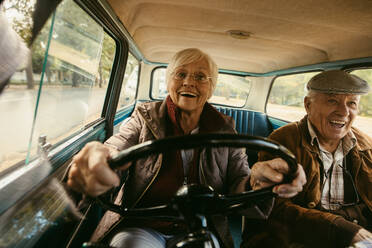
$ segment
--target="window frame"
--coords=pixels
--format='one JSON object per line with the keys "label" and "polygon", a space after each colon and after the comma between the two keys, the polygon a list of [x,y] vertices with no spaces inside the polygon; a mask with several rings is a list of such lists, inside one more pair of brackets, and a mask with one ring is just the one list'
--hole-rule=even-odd
{"label": "window frame", "polygon": [[[138,68],[137,81],[136,80],[137,85],[134,96],[134,104],[135,104],[138,94],[139,86],[141,71],[141,64],[139,59],[133,55],[133,53],[129,51],[128,54],[130,54],[134,57],[133,58],[137,60],[138,64]],[[116,115],[122,111],[126,109],[133,104],[130,104],[128,105],[120,107],[118,105],[115,111],[115,115]],[[120,90],[120,91],[118,99],[118,103],[119,105],[119,100],[121,96],[120,97],[121,92],[121,88]],[[124,83],[124,79],[123,77],[122,86],[121,86],[122,88]]]}
{"label": "window frame", "polygon": [[152,69],[150,75],[150,81],[149,94],[149,98],[154,101],[161,101],[165,99],[163,98],[155,98],[153,95],[154,79],[154,75],[156,70],[163,68],[164,68],[166,71],[167,67],[166,65],[159,65],[161,66],[157,66]]}
{"label": "window frame", "polygon": [[320,68],[318,69],[314,69],[301,71],[288,73],[284,73],[279,75],[274,76],[270,83],[269,90],[266,98],[264,110],[264,114],[265,112],[269,118],[275,119],[281,121],[279,122],[289,123],[290,121],[279,118],[278,117],[270,116],[269,115],[267,111],[267,106],[269,102],[270,97],[273,89],[273,86],[277,78],[285,76],[295,75],[300,74],[316,72],[320,72],[324,71],[324,70]]}
{"label": "window frame", "polygon": [[[111,18],[110,14],[105,7],[96,1],[82,0],[73,0],[76,4],[100,25],[102,26],[104,31],[114,39],[116,46],[115,55],[109,79],[105,98],[102,110],[101,117],[87,124],[81,129],[53,145],[48,154],[48,159],[51,165],[49,170],[45,172],[45,165],[43,159],[39,157],[32,157],[29,164],[25,165],[25,160],[20,161],[0,173],[0,197],[1,201],[0,208],[0,216],[16,207],[16,203],[23,199],[28,195],[47,179],[60,175],[66,169],[70,162],[73,155],[77,153],[87,142],[96,140],[102,142],[112,135],[116,108],[125,71],[125,66],[127,62],[127,56],[130,49],[124,29],[117,20]],[[35,177],[35,175],[43,175],[40,177]],[[135,56],[137,60],[139,56]]]}

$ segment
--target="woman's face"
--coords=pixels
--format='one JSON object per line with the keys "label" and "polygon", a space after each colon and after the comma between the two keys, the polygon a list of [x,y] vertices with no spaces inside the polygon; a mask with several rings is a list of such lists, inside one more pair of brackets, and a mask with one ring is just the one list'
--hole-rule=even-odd
{"label": "woman's face", "polygon": [[167,89],[173,102],[183,111],[188,112],[197,112],[201,113],[204,105],[211,95],[212,93],[212,83],[210,78],[210,74],[209,67],[207,61],[203,59],[199,61],[177,67],[175,69],[171,74],[169,80],[168,84]]}

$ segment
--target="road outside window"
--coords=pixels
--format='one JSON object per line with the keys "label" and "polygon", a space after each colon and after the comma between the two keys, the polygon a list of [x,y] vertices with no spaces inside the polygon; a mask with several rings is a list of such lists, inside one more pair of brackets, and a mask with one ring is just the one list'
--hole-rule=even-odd
{"label": "road outside window", "polygon": [[[102,108],[114,58],[116,47],[114,40],[104,32],[103,28],[97,23],[75,3],[71,0],[66,0],[59,5],[55,13],[46,24],[35,41],[32,48],[32,56],[30,66],[21,69],[12,77],[9,85],[0,97],[0,111],[1,115],[0,130],[0,135],[3,139],[0,143],[0,172],[23,160],[27,164],[37,153],[38,137],[45,135],[48,143],[55,144],[76,132],[83,129],[85,125],[99,118],[102,112]],[[13,27],[26,42],[30,37],[31,19],[34,1],[9,0],[4,2],[3,9],[9,21],[13,23]]]}

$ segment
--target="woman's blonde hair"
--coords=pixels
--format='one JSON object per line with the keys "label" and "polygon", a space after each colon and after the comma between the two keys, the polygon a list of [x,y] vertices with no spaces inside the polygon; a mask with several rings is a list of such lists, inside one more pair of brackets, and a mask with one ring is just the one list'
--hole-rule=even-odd
{"label": "woman's blonde hair", "polygon": [[210,94],[209,98],[211,96],[216,86],[218,74],[218,68],[216,64],[210,56],[199,49],[197,48],[190,48],[179,51],[175,54],[171,60],[167,68],[166,74],[166,78],[167,86],[171,77],[171,74],[177,67],[196,62],[204,59],[206,60],[209,67],[210,74],[212,85]]}

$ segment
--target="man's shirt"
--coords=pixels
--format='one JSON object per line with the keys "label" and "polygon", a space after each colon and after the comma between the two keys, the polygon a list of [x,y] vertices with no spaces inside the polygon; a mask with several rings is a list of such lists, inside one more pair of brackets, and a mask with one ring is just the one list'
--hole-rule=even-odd
{"label": "man's shirt", "polygon": [[333,154],[325,150],[320,144],[314,128],[309,120],[307,120],[309,132],[311,137],[311,145],[315,145],[318,146],[320,152],[319,156],[321,161],[323,165],[323,173],[322,192],[321,203],[322,207],[328,210],[336,210],[340,208],[340,204],[344,204],[344,187],[343,166],[345,166],[345,157],[351,149],[355,146],[356,142],[356,137],[351,131],[341,139],[336,150]]}

